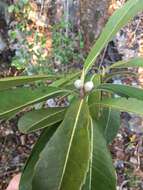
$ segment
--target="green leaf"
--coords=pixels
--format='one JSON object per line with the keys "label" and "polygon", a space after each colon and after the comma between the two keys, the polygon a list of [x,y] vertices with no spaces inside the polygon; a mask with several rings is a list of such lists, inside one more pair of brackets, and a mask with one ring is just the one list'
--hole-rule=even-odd
{"label": "green leaf", "polygon": [[96,102],[89,106],[91,107],[95,105],[93,104],[101,105],[102,107],[106,107],[114,109],[121,111],[133,113],[140,115],[143,115],[143,101],[131,98],[128,99],[124,98],[110,98],[108,99],[109,98],[105,99],[99,102]]}
{"label": "green leaf", "polygon": [[34,89],[26,88],[17,88],[17,89],[1,91],[0,94],[0,119],[5,117],[9,116],[9,114],[15,113],[24,108],[30,105],[43,101],[47,100],[49,98],[68,94],[68,91],[66,90],[59,89],[52,87],[42,87]]}
{"label": "green leaf", "polygon": [[[36,81],[43,80],[49,80],[54,79],[55,81],[56,76],[52,75],[46,76],[47,75],[43,76],[45,75],[41,76],[39,75],[37,76],[25,76],[13,77],[9,77],[1,79],[0,80],[0,90],[3,90],[8,89],[13,87],[18,86],[25,84],[28,84]],[[57,77],[58,79],[58,76]]]}
{"label": "green leaf", "polygon": [[[98,100],[96,101],[100,101],[101,97],[101,92],[99,91],[94,91],[89,95],[88,99],[88,103],[91,104],[95,101]],[[95,105],[95,107],[92,107],[90,110],[90,115],[91,115],[93,119],[97,119],[99,115],[100,111],[100,106]],[[95,87],[101,84],[101,76],[99,74],[95,74],[92,79],[93,82]]]}
{"label": "green leaf", "polygon": [[111,156],[108,150],[106,142],[102,134],[99,130],[100,126],[97,125],[97,123],[93,123],[92,118],[91,120],[91,153],[90,160],[89,171],[87,175],[87,179],[85,185],[83,186],[83,190],[116,190],[116,177],[114,168],[112,164],[112,161]]}
{"label": "green leaf", "polygon": [[143,1],[141,0],[128,0],[123,7],[114,12],[114,14],[110,17],[108,22],[107,23],[100,36],[91,50],[85,62],[84,69],[84,71],[85,75],[92,66],[95,63],[96,59],[105,46],[107,45],[109,41],[111,41],[115,34],[125,25],[135,16],[138,12],[143,10]]}
{"label": "green leaf", "polygon": [[33,180],[33,190],[38,190],[40,189],[45,190],[49,189],[54,190],[76,190],[80,189],[84,182],[88,168],[90,152],[89,135],[89,113],[88,108],[84,100],[80,100],[74,102],[68,110],[64,120],[54,135],[48,143],[42,152],[39,160],[36,166],[35,170],[35,174]]}
{"label": "green leaf", "polygon": [[130,71],[126,70],[121,70],[123,71],[115,71],[107,74],[103,76],[103,81],[106,82],[111,81],[111,79],[113,79],[115,77],[125,77],[123,78],[127,77],[125,78],[130,77],[131,78],[132,77],[136,79],[138,78],[138,74],[135,72]]}
{"label": "green leaf", "polygon": [[108,84],[103,84],[97,87],[97,89],[101,89],[100,90],[112,92],[118,94],[120,96],[121,96],[129,98],[135,98],[141,100],[143,100],[143,89],[130,86],[126,85],[115,84],[111,84],[107,83]]}
{"label": "green leaf", "polygon": [[18,127],[20,131],[20,132],[25,133],[34,132],[32,131],[38,130],[43,128],[48,127],[63,120],[65,113],[66,109],[64,108],[47,108],[49,109],[45,109],[35,110],[27,113],[22,117],[21,117],[18,123]]}
{"label": "green leaf", "polygon": [[130,60],[126,61],[119,61],[115,63],[108,67],[106,68],[108,69],[117,68],[121,68],[136,67],[143,67],[143,58],[139,57],[138,58],[134,58]]}
{"label": "green leaf", "polygon": [[120,112],[112,109],[110,108],[105,108],[107,109],[103,109],[102,113],[99,119],[100,120],[96,120],[97,125],[98,123],[99,129],[103,134],[107,142],[107,144],[111,143],[116,136],[120,127]]}
{"label": "green leaf", "polygon": [[56,124],[55,126],[53,126],[44,130],[36,143],[32,151],[30,156],[27,161],[25,167],[24,167],[20,182],[19,189],[20,190],[32,190],[32,181],[34,168],[36,164],[39,159],[40,154],[41,152],[44,148],[57,128]]}
{"label": "green leaf", "polygon": [[77,72],[73,74],[63,75],[63,77],[62,78],[52,83],[50,86],[55,87],[62,87],[70,83],[70,85],[72,81],[73,83],[73,79],[74,81],[76,77],[77,79],[78,75],[79,77],[81,72]]}

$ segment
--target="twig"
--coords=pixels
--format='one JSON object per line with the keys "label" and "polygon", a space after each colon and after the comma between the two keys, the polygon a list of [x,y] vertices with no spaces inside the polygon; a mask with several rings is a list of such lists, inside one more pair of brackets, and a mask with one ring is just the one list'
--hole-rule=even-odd
{"label": "twig", "polygon": [[105,56],[107,49],[108,45],[107,45],[104,50],[103,53],[102,58],[101,56],[101,60],[99,66],[99,71],[101,68],[102,64],[105,57]]}

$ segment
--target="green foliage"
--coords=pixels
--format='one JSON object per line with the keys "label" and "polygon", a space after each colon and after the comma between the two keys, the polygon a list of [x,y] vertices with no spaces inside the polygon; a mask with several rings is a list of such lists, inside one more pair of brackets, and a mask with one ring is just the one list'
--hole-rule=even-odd
{"label": "green foliage", "polygon": [[107,143],[111,143],[112,141],[116,136],[118,132],[120,125],[120,111],[116,111],[115,109],[107,108],[105,110],[105,107],[102,111],[101,117],[100,117],[98,121],[96,121],[97,125],[99,128],[99,129],[103,134],[107,142]]}
{"label": "green foliage", "polygon": [[[28,76],[23,77],[25,76],[15,77],[17,78],[12,77],[6,78],[0,80],[0,90],[8,89],[16,86],[20,86],[20,85],[32,83],[32,82],[42,80],[46,80],[55,79],[55,77],[55,75],[50,75],[46,76],[46,75],[41,76],[43,75],[39,76],[41,75],[36,76],[36,74],[33,78],[33,76],[26,77]],[[58,79],[59,77],[60,76],[56,76]]]}
{"label": "green foliage", "polygon": [[119,95],[123,97],[130,98],[128,97],[135,98],[141,100],[143,100],[143,96],[142,89],[134,87],[129,86],[127,85],[111,84],[103,84],[97,87],[97,88],[104,91],[111,91],[111,93],[114,93]]}
{"label": "green foliage", "polygon": [[66,27],[68,27],[69,31],[72,31],[73,26],[69,24],[71,23],[65,23],[63,19],[62,21],[56,24],[52,27],[52,46],[53,50],[52,55],[52,60],[56,61],[54,62],[61,65],[62,67],[62,64],[66,65],[70,63],[70,62],[75,63],[83,62],[83,58],[84,59],[80,51],[82,50],[84,46],[82,36],[80,32],[79,32],[76,34],[72,32],[68,32],[71,34],[67,35],[65,32]]}
{"label": "green foliage", "polygon": [[[101,91],[96,91],[98,90],[94,91],[90,94],[88,99],[88,103],[91,104],[96,100],[96,101],[99,100],[100,102],[101,98]],[[98,119],[100,110],[100,106],[96,106],[96,108],[94,107],[90,108],[90,112],[93,119]],[[99,86],[101,83],[101,78],[100,74],[95,74],[95,76],[94,74],[92,78],[91,78],[95,86]]]}
{"label": "green foliage", "polygon": [[[69,108],[63,121],[49,142],[41,153],[40,159],[37,163],[36,171],[34,175],[33,182],[33,189],[37,190],[41,187],[43,190],[50,189],[65,189],[74,190],[81,189],[82,183],[85,179],[85,174],[88,170],[89,158],[90,153],[89,126],[90,128],[88,107],[85,101],[83,99],[74,102]],[[39,177],[42,178],[39,183]],[[59,157],[59,153],[61,153],[60,155]]]}
{"label": "green foliage", "polygon": [[[25,108],[33,105],[36,103],[43,102],[52,97],[63,99],[63,96],[70,100],[69,105],[62,108],[42,108],[38,110],[33,110],[25,114],[20,120],[18,125],[21,131],[25,133],[44,128],[43,132],[35,146],[27,163],[23,171],[20,184],[20,190],[40,190],[38,189],[47,190],[81,190],[116,190],[116,177],[110,154],[108,150],[107,145],[113,140],[117,133],[120,125],[120,112],[123,111],[143,115],[143,90],[141,89],[123,85],[117,85],[106,83],[106,79],[110,75],[101,70],[92,76],[87,76],[87,72],[92,66],[100,52],[116,33],[122,27],[140,11],[143,10],[143,0],[129,0],[123,7],[113,14],[88,56],[85,63],[83,71],[81,75],[81,81],[79,78],[79,73],[68,74],[56,80],[57,76],[49,76],[51,84],[38,87],[30,84],[35,81],[44,79],[48,79],[48,76],[37,77],[33,76],[29,77],[19,77],[4,79],[0,80],[0,115],[1,119],[10,117]],[[143,59],[137,58],[126,63],[115,63],[113,67],[120,66],[138,66],[142,65]],[[110,77],[116,73],[112,69],[108,68],[111,72]],[[21,86],[27,82],[29,86]],[[113,95],[118,94],[118,99]],[[106,93],[101,93],[103,91]]]}
{"label": "green foliage", "polygon": [[[0,106],[1,104],[0,111],[0,118],[6,117],[12,114],[14,114],[18,112],[20,110],[24,108],[33,104],[41,102],[49,98],[58,96],[62,95],[67,95],[70,91],[57,88],[53,87],[41,87],[33,89],[25,87],[26,88],[18,88],[11,90],[11,89],[9,90],[1,91],[0,96]],[[19,98],[16,98],[17,97]]]}
{"label": "green foliage", "polygon": [[105,99],[99,102],[98,101],[92,104],[91,107],[94,107],[96,105],[101,105],[99,106],[110,108],[115,109],[119,111],[129,112],[134,113],[139,115],[143,115],[143,102],[139,100],[131,98],[128,99],[124,98],[105,98]]}
{"label": "green foliage", "polygon": [[[45,74],[49,73],[49,74],[54,72],[55,68],[60,68],[61,70],[65,70],[64,68],[70,63],[76,63],[83,62],[83,56],[81,52],[84,46],[82,36],[80,32],[75,33],[71,32],[73,30],[73,26],[69,23],[65,23],[63,19],[59,22],[50,27],[40,27],[46,32],[39,32],[36,28],[37,28],[36,24],[32,28],[33,21],[29,17],[29,13],[34,15],[34,11],[31,13],[30,12],[32,9],[30,4],[27,0],[25,1],[19,1],[15,4],[9,6],[9,12],[15,14],[15,20],[16,24],[12,26],[9,32],[10,43],[16,45],[16,52],[11,64],[18,69],[23,69],[28,75],[35,74]],[[47,41],[51,39],[52,47],[53,48],[47,49]],[[68,25],[69,33],[68,36],[65,31]],[[29,38],[32,38],[33,41],[29,43]],[[53,34],[50,36],[46,35],[50,32]]]}
{"label": "green foliage", "polygon": [[103,190],[107,189],[108,190],[115,190],[116,188],[116,178],[114,169],[112,164],[112,160],[110,154],[108,150],[106,141],[99,129],[99,127],[97,123],[91,119],[91,136],[90,140],[91,146],[91,153],[90,157],[89,170],[87,174],[87,178],[85,183],[83,187],[83,190],[95,190],[93,189]]}
{"label": "green foliage", "polygon": [[21,183],[20,188],[19,190],[32,189],[32,180],[34,173],[33,173],[35,166],[36,165],[42,150],[43,150],[47,143],[53,135],[57,128],[57,125],[54,125],[49,128],[45,129],[44,129],[41,135],[37,141],[37,142],[34,147],[28,160],[27,161],[25,166],[23,170]]}
{"label": "green foliage", "polygon": [[48,64],[48,52],[46,55],[46,42],[47,38],[46,34],[40,33],[34,28],[34,22],[29,16],[29,14],[32,14],[34,18],[34,12],[35,11],[31,12],[33,10],[29,1],[25,0],[21,0],[16,3],[10,6],[9,7],[9,11],[11,14],[12,12],[15,17],[15,24],[12,24],[12,25],[9,31],[9,35],[11,46],[14,46],[15,54],[15,56],[13,57],[11,65],[16,67],[16,68],[20,70],[24,70],[26,74],[31,75],[31,74],[35,74],[52,73],[53,72],[49,65]]}
{"label": "green foliage", "polygon": [[120,61],[108,67],[108,69],[121,68],[136,67],[143,67],[143,65],[142,58],[136,58],[126,61]]}
{"label": "green foliage", "polygon": [[54,124],[59,122],[63,120],[66,109],[64,108],[51,108],[47,109],[44,109],[36,110],[29,112],[22,117],[20,119],[18,125],[20,131],[24,133],[27,133],[35,131],[43,128],[47,128],[49,126],[54,125]]}

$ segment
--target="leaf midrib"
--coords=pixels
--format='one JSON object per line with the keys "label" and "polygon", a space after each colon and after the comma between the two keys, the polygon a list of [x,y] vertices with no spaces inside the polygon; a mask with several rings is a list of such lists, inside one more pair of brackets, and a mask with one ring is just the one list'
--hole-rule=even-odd
{"label": "leaf midrib", "polygon": [[61,178],[58,189],[59,190],[61,189],[61,187],[63,179],[66,169],[69,156],[72,143],[74,136],[74,135],[76,128],[79,118],[79,117],[81,110],[84,100],[82,99],[79,105],[79,110],[78,108],[77,116],[75,120],[75,121],[71,135],[71,136],[68,148],[65,160],[65,162],[62,172]]}
{"label": "leaf midrib", "polygon": [[93,122],[91,117],[90,116],[91,126],[91,159],[90,157],[91,160],[89,168],[90,166],[90,178],[89,189],[91,190],[92,188],[92,173],[93,167],[92,169],[93,165],[92,167],[93,161]]}
{"label": "leaf midrib", "polygon": [[[35,125],[39,124],[45,120],[46,120],[51,117],[58,114],[59,113],[66,111],[64,110],[66,109],[61,109],[63,110],[60,110],[47,116],[46,116],[40,120],[39,120],[32,125],[31,126],[27,131],[27,132],[31,132],[35,130],[33,129],[32,131],[31,127],[32,129]],[[37,128],[40,129],[45,128],[43,127],[39,127],[41,128]],[[44,126],[49,126],[47,125],[46,125]],[[52,123],[54,123],[53,121]],[[31,130],[30,131],[30,129],[31,129]]]}
{"label": "leaf midrib", "polygon": [[[21,106],[19,106],[17,107],[4,112],[0,113],[0,116],[2,116],[14,111],[18,110],[27,106],[35,103],[43,99],[48,98],[48,97],[54,95],[52,94],[57,94],[61,92],[66,92],[65,90],[63,91],[64,90],[61,90],[57,91],[55,93],[55,91],[51,93],[41,97],[33,100],[34,101],[29,101],[29,102]],[[68,92],[70,91],[66,91]]]}
{"label": "leaf midrib", "polygon": [[[97,57],[100,53],[104,46],[106,45],[107,41],[111,38],[112,34],[114,31],[119,24],[120,22],[121,24],[122,19],[125,17],[128,12],[134,5],[133,3],[130,7],[129,5],[129,7],[125,13],[126,14],[122,14],[124,15],[120,17],[122,18],[119,19],[118,25],[117,23],[116,27],[115,26],[109,35],[108,35],[106,39],[108,39],[108,40],[107,40],[102,44],[105,44],[101,47],[100,48],[94,57],[89,63],[85,69],[85,72],[86,74],[92,64],[94,63]],[[137,0],[134,2],[136,3],[137,1]]]}

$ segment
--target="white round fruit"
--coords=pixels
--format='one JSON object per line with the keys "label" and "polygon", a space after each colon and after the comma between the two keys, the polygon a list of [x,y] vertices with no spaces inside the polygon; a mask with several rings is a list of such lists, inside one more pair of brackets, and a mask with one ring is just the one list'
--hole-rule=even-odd
{"label": "white round fruit", "polygon": [[94,86],[93,82],[91,81],[89,81],[85,83],[84,88],[85,92],[89,92],[93,90]]}
{"label": "white round fruit", "polygon": [[83,87],[83,82],[79,79],[74,82],[74,86],[78,89],[84,88]]}

